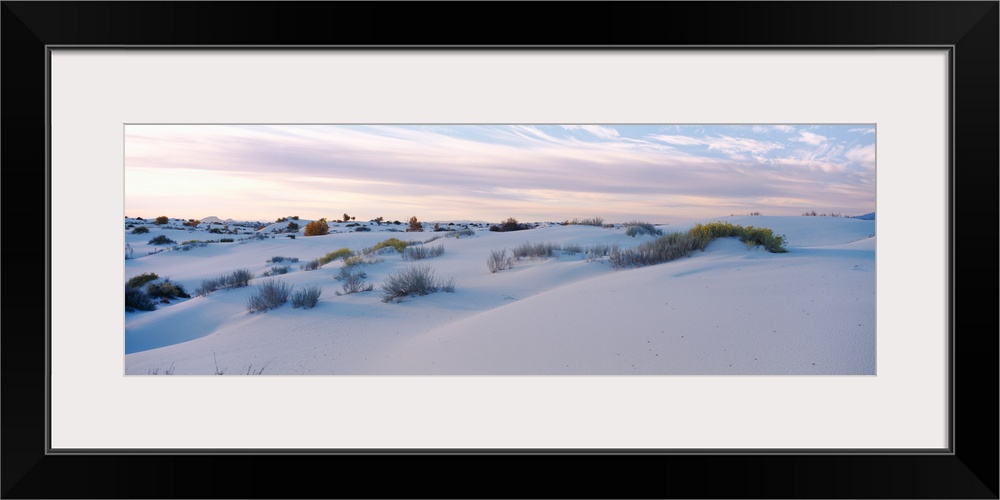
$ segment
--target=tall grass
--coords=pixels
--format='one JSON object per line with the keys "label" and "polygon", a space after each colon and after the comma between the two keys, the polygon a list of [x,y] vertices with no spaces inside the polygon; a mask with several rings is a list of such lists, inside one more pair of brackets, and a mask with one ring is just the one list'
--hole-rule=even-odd
{"label": "tall grass", "polygon": [[531,259],[552,257],[555,251],[560,250],[561,246],[551,243],[534,243],[526,242],[512,249],[512,253],[514,260],[518,260],[522,258],[527,258]]}
{"label": "tall grass", "polygon": [[429,258],[438,257],[444,253],[444,248],[441,244],[435,247],[429,248],[425,246],[409,246],[405,248],[402,253],[402,258],[405,260],[415,261]]}
{"label": "tall grass", "polygon": [[217,278],[205,280],[202,283],[194,292],[196,296],[205,296],[217,290],[222,289],[245,287],[249,285],[249,281],[255,277],[248,269],[243,268],[224,274]]}
{"label": "tall grass", "polygon": [[511,269],[513,261],[512,256],[507,255],[507,249],[496,251],[498,250],[492,250],[487,261],[488,268],[492,274],[504,269]]}
{"label": "tall grass", "polygon": [[455,286],[453,278],[446,282],[437,278],[433,270],[425,265],[415,265],[389,276],[382,284],[382,302],[389,302],[398,298],[414,295],[425,295],[439,291],[453,292]]}
{"label": "tall grass", "polygon": [[624,224],[627,228],[626,233],[627,236],[634,237],[644,235],[662,236],[663,232],[649,223],[637,221],[631,221]]}
{"label": "tall grass", "polygon": [[309,309],[315,307],[317,304],[322,291],[319,286],[311,286],[300,290],[296,290],[291,297],[293,308],[302,308]]}
{"label": "tall grass", "polygon": [[698,224],[686,232],[669,233],[654,240],[642,243],[636,248],[615,251],[608,255],[613,268],[622,269],[648,266],[670,261],[685,257],[697,250],[704,250],[710,242],[717,238],[726,237],[737,237],[750,248],[761,246],[771,253],[785,253],[784,235],[775,235],[771,229],[739,226],[726,222],[712,222],[704,225]]}
{"label": "tall grass", "polygon": [[258,285],[254,291],[247,300],[246,306],[249,313],[265,311],[279,307],[287,302],[292,289],[291,285],[279,280],[268,280]]}

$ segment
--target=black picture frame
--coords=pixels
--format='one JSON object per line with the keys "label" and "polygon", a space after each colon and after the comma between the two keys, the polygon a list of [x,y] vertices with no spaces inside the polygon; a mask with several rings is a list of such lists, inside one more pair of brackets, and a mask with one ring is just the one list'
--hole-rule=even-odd
{"label": "black picture frame", "polygon": [[[971,300],[995,304],[993,233],[978,229],[998,207],[998,80],[999,2],[696,2],[536,3],[136,2],[3,2],[2,7],[2,163],[7,181],[4,221],[15,228],[3,248],[9,288],[4,296],[7,326],[2,336],[2,494],[4,498],[212,498],[295,498],[316,496],[333,497],[444,497],[765,498],[998,498],[997,315],[992,307],[976,307]],[[362,452],[350,454],[152,453],[50,454],[47,448],[47,354],[49,265],[38,265],[51,252],[47,242],[18,236],[17,224],[36,224],[47,208],[47,46],[126,46],[430,46],[479,48],[493,46],[556,47],[819,47],[951,47],[952,73],[951,263],[952,445],[949,453],[920,454],[884,453],[619,453],[451,452]],[[556,465],[569,467],[575,473],[565,476]],[[40,326],[22,327],[24,318]],[[327,470],[317,477],[306,471]]]}

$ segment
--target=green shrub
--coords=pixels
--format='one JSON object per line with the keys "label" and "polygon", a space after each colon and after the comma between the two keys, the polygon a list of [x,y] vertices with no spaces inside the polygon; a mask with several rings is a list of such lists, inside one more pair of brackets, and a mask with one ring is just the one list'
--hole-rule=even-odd
{"label": "green shrub", "polygon": [[304,289],[295,291],[292,295],[292,304],[293,308],[302,308],[309,309],[315,307],[321,294],[321,288],[317,286],[311,286]]}
{"label": "green shrub", "polygon": [[382,302],[388,302],[403,297],[413,295],[426,295],[433,292],[442,291],[450,292],[454,291],[454,280],[443,282],[436,278],[433,270],[426,266],[419,265],[404,269],[388,277],[382,284]]}
{"label": "green shrub", "polygon": [[256,286],[255,290],[247,300],[246,306],[249,313],[265,311],[279,307],[288,301],[292,287],[286,283],[279,280],[268,280]]}
{"label": "green shrub", "polygon": [[378,243],[372,248],[372,252],[376,252],[383,248],[387,248],[389,247],[394,248],[397,252],[402,253],[404,249],[408,246],[408,243],[403,241],[396,238],[390,238],[386,240]]}
{"label": "green shrub", "polygon": [[155,280],[160,279],[158,275],[154,273],[144,273],[137,276],[130,278],[126,283],[126,287],[141,287],[146,284]]}
{"label": "green shrub", "polygon": [[162,282],[151,282],[146,285],[146,292],[149,297],[163,299],[164,301],[179,298],[190,298],[190,296],[181,284],[172,282],[165,277]]}
{"label": "green shrub", "polygon": [[171,244],[176,244],[176,242],[170,239],[164,235],[158,235],[148,241],[148,244],[154,245]]}
{"label": "green shrub", "polygon": [[139,226],[134,228],[131,232],[131,234],[144,234],[149,233],[149,229],[143,226]]}
{"label": "green shrub", "polygon": [[333,252],[330,252],[323,256],[318,259],[321,266],[338,259],[344,258],[353,255],[353,253],[350,249],[346,248],[341,248]]}

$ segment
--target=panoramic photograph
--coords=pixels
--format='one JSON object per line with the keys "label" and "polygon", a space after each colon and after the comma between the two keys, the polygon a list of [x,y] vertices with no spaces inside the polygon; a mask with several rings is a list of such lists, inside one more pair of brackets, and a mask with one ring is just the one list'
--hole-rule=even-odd
{"label": "panoramic photograph", "polygon": [[232,125],[130,124],[124,127],[123,281],[124,298],[124,375],[391,376],[780,375],[876,375],[876,126],[863,124],[636,124]]}

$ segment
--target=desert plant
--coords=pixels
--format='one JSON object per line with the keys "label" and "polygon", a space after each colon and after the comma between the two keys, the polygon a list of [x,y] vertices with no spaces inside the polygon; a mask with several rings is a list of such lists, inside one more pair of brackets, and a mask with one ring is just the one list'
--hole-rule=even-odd
{"label": "desert plant", "polygon": [[513,231],[526,230],[532,227],[526,224],[520,224],[515,218],[511,217],[505,221],[498,225],[494,225],[490,226],[489,230],[493,232],[506,232]]}
{"label": "desert plant", "polygon": [[267,261],[267,263],[280,263],[286,261],[293,263],[300,261],[298,258],[294,257],[277,256],[273,256],[272,258]]}
{"label": "desert plant", "polygon": [[182,223],[182,225],[193,228],[198,226],[200,224],[200,220],[190,219],[189,220]]}
{"label": "desert plant", "polygon": [[176,241],[172,240],[164,235],[158,235],[148,241],[148,244],[154,245],[171,244],[176,244]]}
{"label": "desert plant", "polygon": [[337,291],[337,295],[349,294],[374,290],[374,284],[364,282],[367,276],[366,273],[359,271],[353,271],[349,268],[345,267],[340,269],[339,275],[334,278],[342,282],[343,294]]}
{"label": "desert plant", "polygon": [[372,252],[377,252],[383,248],[394,248],[397,252],[402,253],[403,251],[409,244],[408,242],[405,242],[396,238],[390,238],[378,243],[372,248]]}
{"label": "desert plant", "polygon": [[626,233],[627,236],[634,237],[644,235],[660,236],[663,234],[661,230],[655,228],[652,224],[638,221],[631,221],[624,224],[627,228]]}
{"label": "desert plant", "polygon": [[341,248],[333,252],[330,252],[323,256],[318,259],[321,266],[333,261],[337,259],[341,259],[353,255],[353,253],[350,249],[346,248]]}
{"label": "desert plant", "polygon": [[158,298],[164,301],[179,298],[190,298],[191,296],[186,291],[182,284],[172,282],[168,278],[164,278],[163,281],[158,282],[156,281],[148,283],[145,289],[147,295],[151,298]]}
{"label": "desert plant", "polygon": [[595,217],[593,218],[580,220],[578,223],[575,219],[574,222],[583,225],[587,225],[599,227],[604,227],[604,222],[603,218],[599,217]]}
{"label": "desert plant", "polygon": [[135,287],[141,287],[148,283],[159,279],[158,275],[154,273],[144,273],[137,276],[132,277],[126,282],[126,286]]}
{"label": "desert plant", "polygon": [[169,218],[166,216],[159,216],[154,220],[154,224],[159,225],[167,224],[169,222]]}
{"label": "desert plant", "polygon": [[272,266],[270,269],[262,273],[263,276],[266,277],[277,275],[285,274],[289,272],[290,268],[289,266]]}
{"label": "desert plant", "polygon": [[416,216],[412,216],[409,220],[409,227],[405,230],[408,232],[423,232],[423,226],[418,220]]}
{"label": "desert plant", "polygon": [[221,243],[229,243],[234,242],[234,239],[232,238],[222,238],[218,241]]}
{"label": "desert plant", "polygon": [[415,265],[389,276],[382,284],[382,302],[388,302],[403,297],[413,295],[425,295],[439,291],[454,292],[454,279],[444,282],[437,279],[434,272],[429,266]]}
{"label": "desert plant", "polygon": [[329,226],[325,218],[320,219],[309,223],[305,226],[304,231],[304,235],[307,236],[324,235],[329,234]]}
{"label": "desert plant", "polygon": [[315,307],[321,294],[321,288],[318,286],[311,286],[300,290],[295,291],[292,295],[291,299],[293,308],[300,308],[309,309]]}
{"label": "desert plant", "polygon": [[558,245],[551,243],[534,243],[526,242],[511,250],[514,260],[518,260],[522,258],[527,258],[531,259],[540,258],[547,258],[553,256],[555,251],[561,249]]}
{"label": "desert plant", "polygon": [[292,289],[291,285],[279,280],[271,279],[257,285],[253,293],[248,297],[246,305],[249,313],[265,311],[279,307],[287,302]]}
{"label": "desert plant", "polygon": [[147,227],[143,226],[139,226],[134,228],[131,232],[131,234],[144,234],[149,233],[149,229]]}
{"label": "desert plant", "polygon": [[298,230],[300,225],[294,222],[289,222],[287,226],[286,227],[286,231],[290,232],[294,232]]}
{"label": "desert plant", "polygon": [[409,246],[405,248],[402,254],[403,259],[413,261],[436,257],[441,256],[444,252],[444,246],[439,245],[431,248],[424,246]]}
{"label": "desert plant", "polygon": [[156,309],[156,305],[145,292],[141,287],[138,287],[126,285],[124,289],[125,307],[126,312],[135,312],[136,310],[147,311],[151,311]]}
{"label": "desert plant", "polygon": [[224,274],[217,278],[204,280],[200,286],[194,292],[196,296],[205,296],[217,290],[227,288],[235,288],[248,286],[249,281],[255,277],[249,270],[244,268],[232,272],[227,274]]}
{"label": "desert plant", "polygon": [[300,269],[305,271],[309,271],[319,269],[321,263],[319,259],[314,259],[307,262],[301,265],[300,264]]}
{"label": "desert plant", "polygon": [[505,249],[499,251],[495,250],[491,251],[490,256],[487,261],[488,268],[492,274],[504,269],[508,269],[512,268],[513,258],[507,254],[507,250]]}

